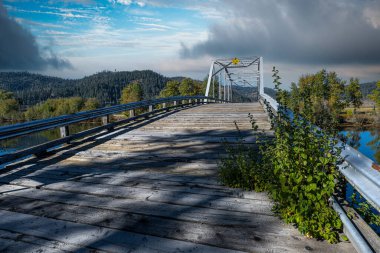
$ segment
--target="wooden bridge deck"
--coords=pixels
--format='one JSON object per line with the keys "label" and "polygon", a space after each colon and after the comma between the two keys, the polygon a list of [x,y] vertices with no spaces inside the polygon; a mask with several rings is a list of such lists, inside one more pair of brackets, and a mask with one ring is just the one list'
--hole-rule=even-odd
{"label": "wooden bridge deck", "polygon": [[269,130],[267,115],[258,103],[248,104],[209,104],[155,116],[148,120],[134,123],[105,135],[78,143],[51,156],[41,159],[32,159],[0,174],[0,252],[214,252],[354,252],[350,243],[330,244],[303,237],[294,227],[285,224],[271,212],[272,204],[265,193],[246,192],[221,186],[217,179],[217,161],[224,152],[221,138],[233,141],[238,136],[234,120],[244,136],[250,134],[246,131],[251,128],[247,114],[253,114],[260,128]]}

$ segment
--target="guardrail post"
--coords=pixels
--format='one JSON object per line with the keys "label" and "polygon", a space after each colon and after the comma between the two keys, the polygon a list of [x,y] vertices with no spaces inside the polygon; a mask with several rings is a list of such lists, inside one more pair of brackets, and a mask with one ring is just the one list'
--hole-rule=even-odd
{"label": "guardrail post", "polygon": [[[110,115],[106,115],[106,116],[101,117],[102,124],[103,126],[109,124],[110,122]],[[106,129],[109,131],[113,129],[113,128],[114,127],[110,127]]]}
{"label": "guardrail post", "polygon": [[[60,134],[61,138],[63,138],[69,136],[69,126],[67,125],[65,126],[60,127]],[[67,143],[69,143],[68,141]]]}
{"label": "guardrail post", "polygon": [[134,117],[135,115],[135,109],[131,109],[130,111],[129,109],[129,113],[130,117]]}
{"label": "guardrail post", "polygon": [[149,105],[149,107],[148,111],[151,112],[153,111],[153,105]]}
{"label": "guardrail post", "polygon": [[166,103],[162,103],[162,108],[166,108]]}
{"label": "guardrail post", "polygon": [[188,102],[190,104],[192,104],[192,99],[189,99]]}
{"label": "guardrail post", "polygon": [[109,115],[108,115],[101,117],[102,125],[108,125],[106,124],[110,123],[110,119]]}
{"label": "guardrail post", "polygon": [[175,106],[177,106],[177,101],[174,101],[173,104]]}
{"label": "guardrail post", "polygon": [[67,125],[65,126],[60,127],[60,134],[61,138],[63,138],[69,136],[69,126]]}

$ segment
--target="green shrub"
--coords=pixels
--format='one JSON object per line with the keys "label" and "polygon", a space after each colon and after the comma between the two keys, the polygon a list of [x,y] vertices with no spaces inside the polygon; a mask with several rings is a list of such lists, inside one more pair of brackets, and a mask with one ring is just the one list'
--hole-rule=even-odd
{"label": "green shrub", "polygon": [[[339,217],[329,204],[329,198],[333,195],[339,175],[337,165],[341,162],[340,153],[341,149],[336,147],[336,140],[332,136],[313,126],[299,114],[292,115],[286,104],[288,93],[280,89],[278,71],[273,68],[275,88],[277,92],[277,100],[280,105],[276,114],[271,113],[271,108],[267,104],[267,109],[271,118],[275,137],[273,142],[269,142],[261,135],[257,135],[259,149],[255,151],[247,147],[241,141],[236,147],[228,146],[228,157],[222,160],[220,168],[220,177],[222,182],[230,186],[260,191],[267,190],[274,201],[274,211],[287,222],[295,225],[301,233],[308,237],[327,240],[331,243],[337,242],[339,238],[339,232],[343,228]],[[311,98],[303,97],[305,114],[311,106]]]}

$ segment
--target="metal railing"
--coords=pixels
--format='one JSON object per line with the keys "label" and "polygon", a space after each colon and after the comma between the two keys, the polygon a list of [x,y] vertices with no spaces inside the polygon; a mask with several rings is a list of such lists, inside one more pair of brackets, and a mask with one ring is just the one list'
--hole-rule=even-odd
{"label": "metal railing", "polygon": [[[174,108],[191,105],[218,102],[228,102],[220,99],[203,96],[174,96],[176,97],[160,98],[151,100],[147,100],[118,105],[87,111],[80,112],[73,114],[60,116],[46,119],[38,120],[0,127],[0,141],[56,128],[60,129],[61,138],[44,143],[28,148],[0,156],[0,165],[33,155],[43,154],[50,149],[73,140],[82,138],[106,130],[111,130],[115,127],[135,120],[141,118],[145,118],[153,114]],[[92,120],[98,118],[102,118],[102,125],[70,135],[68,126],[80,122]],[[110,115],[128,111],[131,117],[114,122],[110,122]],[[149,111],[138,115],[135,114],[135,110],[140,108],[145,108]],[[155,109],[154,107],[161,104],[161,108]]]}
{"label": "metal railing", "polygon": [[[374,169],[376,165],[372,160],[352,147],[339,141],[337,145],[342,148],[341,155],[344,160],[344,162],[338,166],[340,172],[352,186],[356,190],[377,210],[380,211],[380,172]],[[358,252],[373,252],[370,246],[362,234],[358,230],[356,227],[347,216],[336,199],[332,196],[331,200],[333,209],[339,214],[345,227],[345,231],[350,240]],[[277,112],[279,105],[276,100],[269,96],[268,94],[262,93],[260,96],[261,101],[270,106],[273,111]]]}

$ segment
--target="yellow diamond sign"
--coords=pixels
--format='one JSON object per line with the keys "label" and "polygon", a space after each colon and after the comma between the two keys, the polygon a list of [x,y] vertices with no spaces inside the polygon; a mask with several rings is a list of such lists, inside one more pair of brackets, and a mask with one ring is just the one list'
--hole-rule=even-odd
{"label": "yellow diamond sign", "polygon": [[241,61],[239,59],[235,57],[235,58],[232,59],[232,63],[235,65],[236,65]]}

